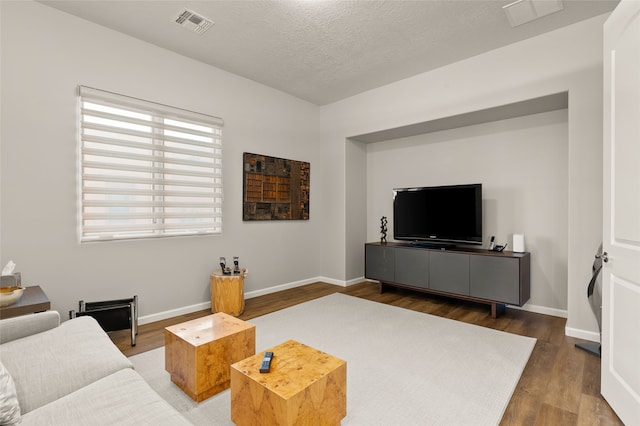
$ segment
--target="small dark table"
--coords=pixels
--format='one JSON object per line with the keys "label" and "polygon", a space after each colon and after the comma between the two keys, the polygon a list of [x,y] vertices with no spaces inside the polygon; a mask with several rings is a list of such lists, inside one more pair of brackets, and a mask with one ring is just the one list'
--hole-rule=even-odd
{"label": "small dark table", "polygon": [[0,307],[0,319],[10,318],[22,315],[45,311],[50,309],[50,302],[47,296],[39,286],[30,286],[25,288],[25,290],[21,298],[15,303],[11,305],[3,307]]}

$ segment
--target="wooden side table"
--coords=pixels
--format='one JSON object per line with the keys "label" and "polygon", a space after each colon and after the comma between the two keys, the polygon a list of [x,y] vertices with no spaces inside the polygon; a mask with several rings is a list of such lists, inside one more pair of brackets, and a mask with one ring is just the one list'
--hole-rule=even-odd
{"label": "wooden side table", "polygon": [[234,316],[238,316],[242,314],[245,306],[243,282],[246,272],[243,268],[239,274],[224,275],[219,269],[212,273],[210,278],[211,294],[211,309],[212,313],[222,312]]}
{"label": "wooden side table", "polygon": [[21,298],[15,303],[11,305],[3,307],[0,307],[0,319],[10,318],[22,315],[45,311],[50,309],[50,302],[47,296],[39,286],[27,286]]}
{"label": "wooden side table", "polygon": [[270,372],[264,374],[259,372],[264,351],[231,365],[231,419],[237,426],[252,425],[292,426],[297,425],[338,425],[346,415],[346,362],[326,353],[293,340],[290,340],[267,350],[274,352]]}
{"label": "wooden side table", "polygon": [[200,402],[230,387],[230,365],[255,354],[255,326],[224,313],[217,313],[165,328],[165,369],[169,372],[174,383],[196,402]]}

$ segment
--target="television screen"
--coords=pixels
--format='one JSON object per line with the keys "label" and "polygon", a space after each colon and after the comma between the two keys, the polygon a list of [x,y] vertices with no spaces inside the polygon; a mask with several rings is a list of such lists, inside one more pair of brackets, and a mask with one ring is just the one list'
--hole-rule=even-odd
{"label": "television screen", "polygon": [[410,240],[418,242],[426,242],[452,244],[482,244],[482,184],[477,184],[411,188],[400,188],[394,189],[394,201],[393,205],[394,219],[394,238],[398,240]]}

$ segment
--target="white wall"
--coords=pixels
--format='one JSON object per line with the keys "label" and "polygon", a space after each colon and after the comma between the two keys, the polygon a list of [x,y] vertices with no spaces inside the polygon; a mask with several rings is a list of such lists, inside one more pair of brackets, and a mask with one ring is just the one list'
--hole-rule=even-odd
{"label": "white wall", "polygon": [[[585,289],[590,277],[593,255],[601,240],[602,205],[602,27],[606,14],[533,38],[370,91],[321,108],[321,144],[325,150],[322,156],[334,166],[331,170],[325,169],[322,179],[330,182],[332,187],[344,187],[347,194],[363,184],[358,180],[352,181],[347,172],[355,151],[344,147],[350,144],[349,137],[423,122],[563,92],[569,93],[568,125],[567,204],[567,285],[568,333],[584,338],[598,338],[597,325],[586,298]],[[323,270],[335,274],[344,272],[346,281],[363,275],[363,256],[345,255],[345,250],[362,250],[362,245],[378,231],[378,212],[372,212],[365,231],[358,234],[346,232],[346,227],[367,217],[367,203],[347,202],[340,191],[326,194],[325,202],[341,214],[330,214],[325,248],[348,237],[343,249],[323,250]],[[539,304],[547,300],[562,306],[561,296],[550,294],[541,295],[544,290],[533,288]],[[377,171],[368,163],[365,171],[372,177]],[[554,283],[552,292],[563,285]],[[370,188],[372,183],[369,179],[366,184]],[[538,256],[550,256],[547,252]]]}
{"label": "white wall", "polygon": [[[369,198],[368,183],[370,180],[367,173],[369,163],[366,156],[367,146],[359,142],[345,144],[346,174],[346,178],[351,184],[346,187],[345,196],[346,209],[352,208],[357,208],[367,202]],[[364,252],[360,237],[364,233],[366,233],[370,224],[366,217],[358,215],[352,215],[345,229],[345,261],[346,265],[363,262],[364,260]],[[361,282],[362,275],[353,276],[349,282]],[[347,271],[341,271],[342,274]]]}
{"label": "white wall", "polygon": [[540,307],[557,314],[567,313],[567,266],[568,156],[567,109],[377,143],[367,145],[367,241],[379,240],[379,225],[381,215],[389,218],[389,238],[393,235],[392,189],[400,187],[483,183],[483,234],[487,245],[490,235],[495,235],[497,243],[511,245],[513,233],[525,234],[526,250],[532,253],[530,306]]}
{"label": "white wall", "polygon": [[[57,310],[75,309],[76,301],[129,296],[134,291],[140,296],[142,316],[206,302],[208,298],[208,276],[220,255],[238,255],[251,272],[246,283],[247,292],[257,294],[279,285],[292,286],[320,276],[339,283],[355,281],[363,275],[362,245],[378,232],[378,213],[367,214],[368,177],[375,172],[368,160],[367,146],[346,140],[352,136],[432,120],[561,92],[569,92],[567,156],[567,305],[569,334],[597,338],[597,326],[584,295],[594,251],[601,239],[602,43],[601,31],[604,15],[319,108],[266,87],[125,36],[33,2],[0,2],[2,25],[2,110],[1,151],[0,262],[16,261],[26,283],[43,285]],[[82,245],[76,244],[75,223],[75,86],[83,84],[224,117],[225,205],[224,236]],[[245,223],[241,221],[241,155],[244,150],[311,162],[311,220],[307,222]],[[561,297],[535,290],[538,303],[562,306]]]}
{"label": "white wall", "polygon": [[[315,195],[322,193],[317,131],[318,107],[256,83],[112,31],[35,2],[1,2],[2,72],[1,195],[0,262],[15,261],[26,285],[40,284],[51,300],[52,306],[65,316],[82,299],[87,301],[139,296],[142,316],[205,303],[209,300],[209,274],[217,265],[219,256],[239,256],[242,266],[249,268],[244,291],[255,294],[275,286],[295,285],[320,275],[318,238],[322,230],[323,213]],[[225,121],[223,165],[225,198],[223,236],[194,237],[84,244],[76,243],[76,87],[81,84],[222,117]],[[311,162],[311,220],[305,221],[269,222],[242,222],[242,153],[246,151]]]}

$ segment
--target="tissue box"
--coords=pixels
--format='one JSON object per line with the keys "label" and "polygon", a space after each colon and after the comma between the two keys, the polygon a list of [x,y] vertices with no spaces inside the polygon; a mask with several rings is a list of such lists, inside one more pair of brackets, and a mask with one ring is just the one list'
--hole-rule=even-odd
{"label": "tissue box", "polygon": [[20,273],[13,273],[15,274],[1,276],[1,280],[0,287],[4,288],[7,287],[20,287],[21,285],[21,277]]}

